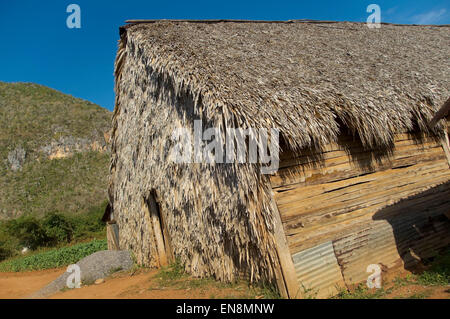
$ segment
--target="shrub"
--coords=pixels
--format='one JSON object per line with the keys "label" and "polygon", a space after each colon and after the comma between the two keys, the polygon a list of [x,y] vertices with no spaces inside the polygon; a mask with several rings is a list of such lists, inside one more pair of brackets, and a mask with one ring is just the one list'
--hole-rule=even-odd
{"label": "shrub", "polygon": [[48,243],[49,239],[39,220],[36,217],[27,215],[29,216],[22,216],[16,219],[6,222],[5,227],[9,235],[18,239],[20,245],[28,247],[32,249],[36,249],[37,247],[44,246]]}
{"label": "shrub", "polygon": [[74,226],[72,221],[64,215],[55,213],[48,213],[42,221],[42,227],[47,237],[48,241],[45,246],[56,245],[62,243],[68,243],[72,241],[74,230]]}
{"label": "shrub", "polygon": [[9,234],[7,230],[4,222],[0,222],[0,261],[5,260],[3,259],[9,258],[15,255],[15,253],[18,247],[18,243],[16,238],[12,238]]}
{"label": "shrub", "polygon": [[100,205],[92,207],[87,213],[69,217],[74,226],[74,232],[73,236],[74,240],[82,240],[88,238],[96,237],[100,235],[105,237],[105,223],[101,221],[107,203],[106,201]]}
{"label": "shrub", "polygon": [[94,240],[87,243],[82,243],[71,246],[55,249],[39,252],[32,255],[22,256],[2,262],[0,264],[0,271],[4,272],[13,271],[17,272],[17,271],[40,270],[60,267],[76,263],[81,259],[92,254],[93,253],[98,251],[107,249],[107,244],[106,240]]}
{"label": "shrub", "polygon": [[100,205],[93,207],[85,214],[73,215],[68,215],[54,212],[48,213],[41,219],[38,219],[32,215],[25,215],[13,220],[0,222],[0,261],[15,256],[24,246],[35,250],[40,247],[54,247],[74,242],[78,242],[94,238],[106,238],[105,224],[101,220],[104,211],[107,204],[106,201]]}
{"label": "shrub", "polygon": [[15,247],[12,246],[10,242],[6,240],[0,239],[0,261],[11,257],[14,256],[15,252]]}

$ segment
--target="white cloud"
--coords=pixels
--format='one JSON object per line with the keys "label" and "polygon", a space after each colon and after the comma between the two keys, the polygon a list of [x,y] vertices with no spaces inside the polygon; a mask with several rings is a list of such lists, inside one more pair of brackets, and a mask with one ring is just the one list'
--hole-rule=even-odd
{"label": "white cloud", "polygon": [[444,7],[443,9],[430,11],[425,13],[416,15],[411,18],[412,23],[417,24],[438,24],[446,15],[447,11]]}

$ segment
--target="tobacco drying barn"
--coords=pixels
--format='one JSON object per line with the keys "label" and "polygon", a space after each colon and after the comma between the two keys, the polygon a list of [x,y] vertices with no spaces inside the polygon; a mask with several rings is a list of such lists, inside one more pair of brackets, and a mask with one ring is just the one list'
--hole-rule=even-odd
{"label": "tobacco drying barn", "polygon": [[[348,287],[368,279],[368,265],[378,264],[384,271],[398,267],[410,268],[449,244],[450,178],[447,126],[445,117],[430,127],[430,121],[450,95],[450,30],[448,26],[411,26],[382,24],[380,29],[371,29],[362,23],[298,21],[275,22],[225,21],[152,21],[133,21],[120,29],[120,41],[115,65],[116,99],[113,121],[110,196],[111,213],[118,226],[120,249],[131,249],[139,263],[155,268],[178,259],[193,276],[214,276],[217,280],[230,281],[240,277],[274,283],[284,297],[297,298],[313,290],[320,298],[334,294],[339,287]],[[169,157],[175,146],[173,131],[181,127],[193,134],[194,120],[201,120],[204,128],[279,128],[280,163],[276,174],[261,174],[260,163],[176,163]]]}

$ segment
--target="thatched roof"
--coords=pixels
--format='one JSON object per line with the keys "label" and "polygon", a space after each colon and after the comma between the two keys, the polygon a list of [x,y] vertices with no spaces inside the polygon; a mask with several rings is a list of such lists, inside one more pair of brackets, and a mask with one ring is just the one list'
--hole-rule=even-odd
{"label": "thatched roof", "polygon": [[390,145],[395,132],[404,132],[418,128],[425,131],[436,110],[443,104],[449,95],[450,81],[448,74],[450,67],[450,26],[412,26],[383,24],[380,29],[370,29],[363,23],[322,23],[278,22],[262,23],[226,22],[153,21],[146,23],[134,23],[121,29],[123,35],[143,52],[154,69],[175,79],[179,86],[190,90],[209,112],[221,112],[228,118],[233,117],[236,125],[249,125],[255,127],[279,127],[286,141],[295,149],[312,145],[319,146],[335,140],[340,126],[345,125],[354,133],[359,135],[364,145],[369,147]]}

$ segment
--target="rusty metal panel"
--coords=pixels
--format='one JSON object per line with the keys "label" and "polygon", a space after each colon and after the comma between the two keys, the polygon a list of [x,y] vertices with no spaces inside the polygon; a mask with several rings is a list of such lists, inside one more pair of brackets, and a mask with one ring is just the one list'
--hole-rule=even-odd
{"label": "rusty metal panel", "polygon": [[368,265],[373,264],[381,264],[390,267],[400,259],[396,246],[395,238],[391,226],[385,221],[374,222],[356,232],[347,235],[337,240],[333,241],[333,245],[336,252],[336,257],[342,270],[343,276],[347,285],[358,283],[366,280],[369,275],[366,271]]}
{"label": "rusty metal panel", "polygon": [[305,297],[305,293],[320,298],[328,297],[338,292],[338,287],[346,287],[338,264],[334,252],[332,242],[330,241],[314,247],[304,250],[293,255],[292,256],[296,272],[299,283],[302,288],[301,294]]}
{"label": "rusty metal panel", "polygon": [[435,254],[439,248],[446,246],[450,243],[450,222],[442,215],[433,216],[422,214],[400,214],[389,220],[380,220],[374,221],[358,230],[333,241],[333,245],[337,260],[342,270],[343,276],[346,284],[350,285],[365,281],[369,275],[366,271],[368,264],[379,264],[386,270],[397,264],[402,264],[406,267],[410,267],[422,259],[427,258]]}

